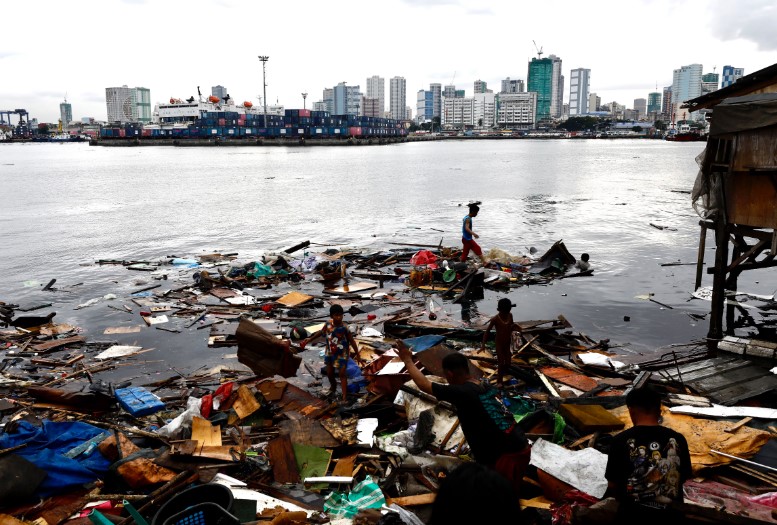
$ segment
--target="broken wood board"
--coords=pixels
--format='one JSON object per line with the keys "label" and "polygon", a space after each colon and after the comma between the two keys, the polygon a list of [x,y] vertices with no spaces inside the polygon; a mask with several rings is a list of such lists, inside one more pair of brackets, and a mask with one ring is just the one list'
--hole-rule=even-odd
{"label": "broken wood board", "polygon": [[192,439],[183,441],[178,443],[171,443],[171,454],[185,456],[202,457],[224,461],[237,462],[241,460],[241,453],[237,446],[206,446],[202,445],[197,441]]}
{"label": "broken wood board", "polygon": [[266,380],[256,384],[257,389],[261,392],[263,396],[267,401],[274,402],[281,399],[285,390],[287,383],[283,381]]}
{"label": "broken wood board", "polygon": [[246,319],[241,319],[235,334],[238,344],[238,361],[249,367],[256,375],[264,377],[271,376],[278,374],[284,377],[290,377],[295,376],[301,362],[301,357],[292,354],[288,345],[281,341],[261,327]]}
{"label": "broken wood board", "polygon": [[343,295],[360,292],[373,289],[378,288],[378,284],[374,283],[366,282],[358,282],[334,288],[327,288],[323,290],[325,293],[337,295]]}
{"label": "broken wood board", "polygon": [[281,483],[298,483],[301,481],[294,449],[288,435],[282,435],[268,442],[266,452],[270,460],[273,472],[274,481]]}
{"label": "broken wood board", "polygon": [[585,392],[592,390],[598,386],[598,382],[586,375],[575,372],[566,368],[558,367],[542,367],[540,370],[548,377],[558,382],[563,384]]}
{"label": "broken wood board", "polygon": [[198,417],[194,417],[192,420],[192,440],[198,441],[199,444],[203,446],[211,446],[222,447],[221,430],[220,426],[213,426],[208,420]]}
{"label": "broken wood board", "polygon": [[[359,419],[358,416],[343,419],[339,416],[319,421],[325,430],[340,444],[352,445],[357,443],[357,427]],[[331,445],[318,445],[321,446],[333,446]]]}
{"label": "broken wood board", "polygon": [[159,316],[142,316],[142,318],[147,325],[150,326],[158,324],[162,324],[170,321],[166,315],[161,315]]}
{"label": "broken wood board", "polygon": [[572,426],[581,433],[586,434],[598,431],[605,432],[609,432],[622,429],[624,427],[624,423],[611,413],[602,407],[596,404],[588,405],[580,405],[561,404],[558,410],[571,426]]}
{"label": "broken wood board", "polygon": [[313,299],[313,296],[308,295],[297,291],[292,291],[282,297],[275,302],[291,308],[298,306],[307,302]]}
{"label": "broken wood board", "polygon": [[229,288],[214,288],[209,291],[211,295],[220,299],[225,299],[230,297],[234,297],[238,295],[236,291]]}
{"label": "broken wood board", "polygon": [[247,385],[241,385],[237,391],[237,397],[232,406],[240,419],[243,419],[252,414],[262,406],[260,404],[256,399],[254,395],[250,390]]}
{"label": "broken wood board", "polygon": [[386,505],[396,504],[402,507],[425,505],[434,503],[437,495],[435,492],[415,495],[392,498],[386,498]]}
{"label": "broken wood board", "polygon": [[300,444],[318,447],[336,447],[343,444],[329,432],[325,428],[320,421],[311,419],[303,416],[298,419],[292,419],[281,421],[278,425],[283,434],[287,434],[290,438],[293,444]]}
{"label": "broken wood board", "polygon": [[139,333],[142,329],[142,325],[136,325],[134,326],[110,327],[105,329],[103,333],[106,335],[119,334]]}
{"label": "broken wood board", "polygon": [[332,472],[332,476],[352,476],[354,469],[356,459],[359,454],[352,454],[352,455],[338,459]]}
{"label": "broken wood board", "polygon": [[84,337],[78,336],[69,337],[69,338],[54,340],[34,345],[30,345],[29,349],[37,353],[46,353],[70,344],[83,343],[86,341]]}

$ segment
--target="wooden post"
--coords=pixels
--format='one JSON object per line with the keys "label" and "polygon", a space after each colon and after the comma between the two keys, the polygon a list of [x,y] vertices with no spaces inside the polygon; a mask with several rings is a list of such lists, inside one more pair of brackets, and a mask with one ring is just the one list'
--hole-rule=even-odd
{"label": "wooden post", "polygon": [[700,223],[701,229],[699,243],[697,263],[696,279],[695,284],[695,290],[698,290],[701,286],[703,272],[704,258],[704,251],[706,247],[706,242],[707,226],[706,222],[702,221]]}
{"label": "wooden post", "polygon": [[717,342],[722,339],[723,333],[722,323],[723,319],[723,309],[725,302],[725,284],[726,270],[728,262],[728,247],[729,239],[727,226],[723,219],[718,218],[716,222],[716,233],[715,237],[716,245],[715,264],[713,278],[712,302],[711,307],[710,326],[708,334],[708,348],[711,352],[717,349]]}

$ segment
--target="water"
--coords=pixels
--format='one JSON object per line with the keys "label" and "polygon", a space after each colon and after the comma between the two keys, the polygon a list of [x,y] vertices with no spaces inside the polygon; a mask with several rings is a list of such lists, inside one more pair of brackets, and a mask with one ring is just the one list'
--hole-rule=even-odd
{"label": "water", "polygon": [[[708,322],[695,320],[688,313],[707,314],[710,303],[690,299],[695,277],[695,265],[662,267],[661,262],[695,263],[699,236],[698,217],[691,207],[690,192],[697,170],[694,160],[704,144],[638,140],[504,140],[413,143],[377,147],[237,148],[107,148],[76,144],[0,144],[0,243],[4,246],[0,263],[0,300],[14,302],[55,301],[58,322],[84,322],[91,314],[71,307],[104,293],[125,293],[147,275],[130,275],[122,268],[93,266],[95,259],[138,259],[193,255],[221,250],[239,252],[242,260],[308,239],[317,243],[383,249],[395,242],[459,245],[463,204],[475,199],[484,202],[473,225],[485,250],[496,247],[515,255],[535,246],[541,253],[560,238],[574,255],[590,252],[594,277],[559,280],[549,286],[533,286],[512,290],[516,320],[549,319],[563,314],[577,330],[596,340],[607,338],[630,352],[650,352],[659,347],[704,337]],[[39,286],[55,276],[61,285],[85,283],[67,293],[40,295]],[[123,319],[121,312],[97,324],[94,333]],[[484,315],[495,312],[495,299],[490,297],[478,307]],[[672,310],[635,296],[649,293]],[[154,340],[155,347],[174,343],[177,334],[166,341]],[[713,250],[707,249],[707,264],[713,264]],[[649,223],[669,227],[660,231]],[[205,329],[196,335],[203,342]]]}

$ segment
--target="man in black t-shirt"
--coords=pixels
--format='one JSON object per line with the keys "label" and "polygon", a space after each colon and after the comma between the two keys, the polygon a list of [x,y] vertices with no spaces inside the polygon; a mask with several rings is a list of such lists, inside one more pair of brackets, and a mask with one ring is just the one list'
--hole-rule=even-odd
{"label": "man in black t-shirt", "polygon": [[631,390],[627,397],[626,402],[634,426],[616,435],[611,443],[606,472],[610,492],[620,503],[619,516],[634,518],[650,516],[654,518],[667,515],[664,510],[672,501],[683,502],[682,484],[691,476],[691,461],[687,442],[682,434],[660,425],[661,399],[659,394],[648,388]]}
{"label": "man in black t-shirt", "polygon": [[449,385],[431,382],[413,363],[411,351],[400,341],[398,341],[398,352],[412,379],[420,390],[434,396],[440,401],[448,401],[455,407],[461,427],[476,461],[495,469],[510,480],[517,492],[530,456],[530,449],[522,432],[508,419],[495,418],[484,406],[484,399],[488,402],[489,390],[470,374],[468,359],[459,353],[450,354],[442,360],[443,373]]}

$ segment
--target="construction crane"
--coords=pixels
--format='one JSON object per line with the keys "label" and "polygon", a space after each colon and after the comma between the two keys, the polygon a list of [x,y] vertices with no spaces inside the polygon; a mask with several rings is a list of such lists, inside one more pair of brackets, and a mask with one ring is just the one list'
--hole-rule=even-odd
{"label": "construction crane", "polygon": [[538,47],[535,41],[533,39],[533,42],[534,46],[537,51],[538,59],[541,59],[543,53],[543,49],[542,47]]}

